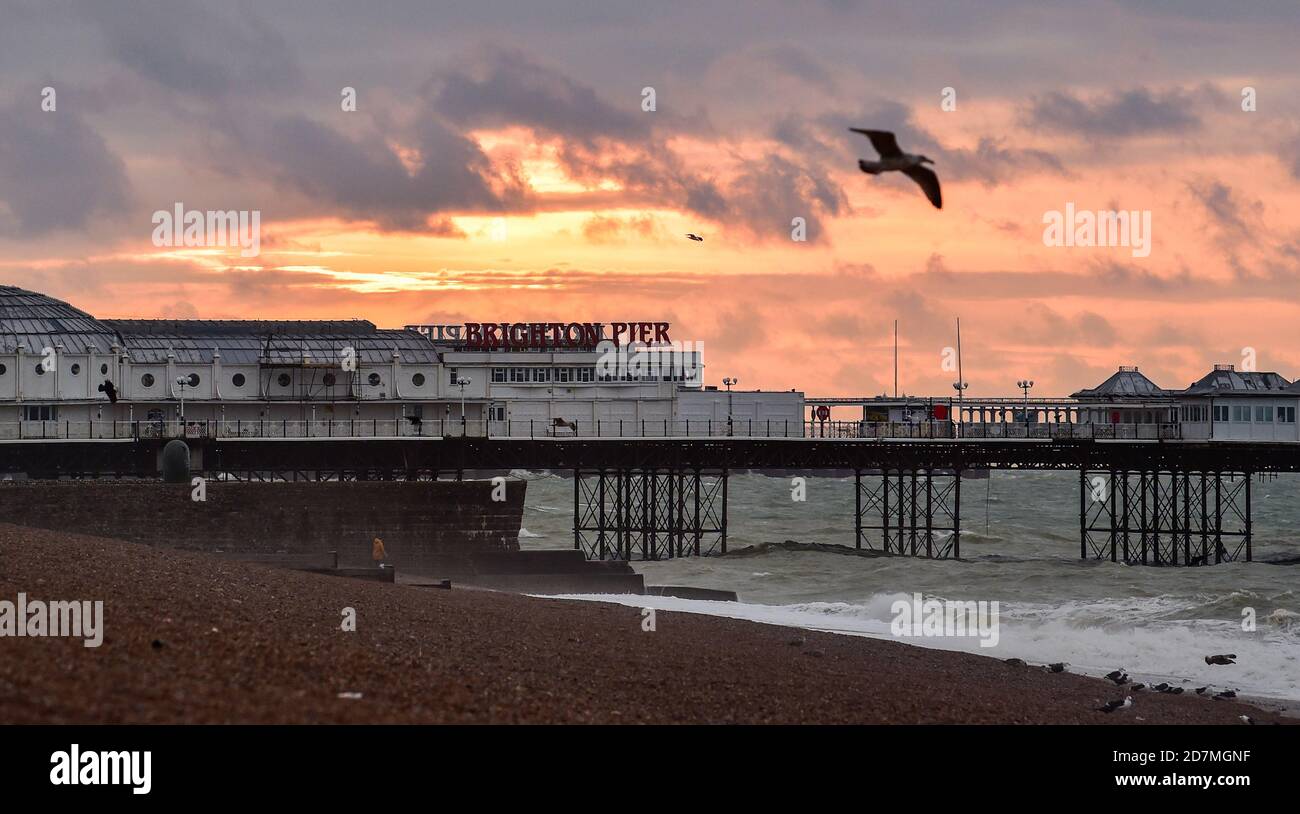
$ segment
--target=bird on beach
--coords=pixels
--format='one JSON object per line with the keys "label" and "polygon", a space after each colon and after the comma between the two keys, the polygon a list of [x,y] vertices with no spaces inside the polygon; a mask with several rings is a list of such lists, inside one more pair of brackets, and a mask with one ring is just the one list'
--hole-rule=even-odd
{"label": "bird on beach", "polygon": [[1146,683],[1136,683],[1131,686],[1131,689],[1135,691],[1141,691],[1146,687]]}
{"label": "bird on beach", "polygon": [[703,242],[704,238],[694,233],[687,233],[686,236],[690,240],[698,242]]}
{"label": "bird on beach", "polygon": [[1122,685],[1128,683],[1129,679],[1128,675],[1121,669],[1107,673],[1105,677],[1117,685]]}
{"label": "bird on beach", "polygon": [[889,131],[849,128],[850,131],[864,135],[871,141],[873,147],[880,156],[881,161],[867,161],[860,158],[858,165],[862,172],[873,175],[891,171],[900,171],[920,186],[927,198],[937,210],[942,208],[942,198],[939,180],[934,172],[923,165],[927,163],[934,164],[933,160],[923,155],[905,153],[899,147],[894,133]]}
{"label": "bird on beach", "polygon": [[1251,725],[1255,725],[1255,720],[1247,715],[1242,715],[1238,717],[1244,724]]}
{"label": "bird on beach", "polygon": [[1164,693],[1169,691],[1171,687],[1168,683],[1162,682],[1162,683],[1151,686],[1150,689],[1155,692]]}
{"label": "bird on beach", "polygon": [[1225,690],[1213,696],[1214,700],[1227,700],[1236,698],[1236,692],[1232,690]]}
{"label": "bird on beach", "polygon": [[1132,707],[1132,696],[1127,696],[1122,700],[1117,700],[1109,701],[1101,707],[1097,708],[1099,712],[1112,713],[1119,709],[1126,709]]}
{"label": "bird on beach", "polygon": [[1222,654],[1220,655],[1205,656],[1204,660],[1207,665],[1230,665],[1235,664],[1236,654]]}
{"label": "bird on beach", "polygon": [[1066,667],[1066,663],[1054,663],[1046,665],[1046,669],[1050,672],[1055,673],[1059,673],[1064,671]]}

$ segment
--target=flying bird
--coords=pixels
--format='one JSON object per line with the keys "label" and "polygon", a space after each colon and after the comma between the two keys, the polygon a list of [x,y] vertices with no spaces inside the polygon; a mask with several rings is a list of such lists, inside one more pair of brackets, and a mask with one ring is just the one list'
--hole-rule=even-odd
{"label": "flying bird", "polygon": [[935,208],[942,209],[942,200],[940,184],[936,173],[922,165],[927,163],[934,164],[933,160],[923,155],[904,153],[899,147],[894,133],[888,131],[848,128],[853,132],[859,133],[867,137],[880,157],[880,161],[858,160],[859,167],[864,173],[875,175],[890,171],[900,171],[919,185]]}
{"label": "flying bird", "polygon": [[687,233],[686,236],[690,240],[698,242],[703,242],[704,238],[694,233]]}
{"label": "flying bird", "polygon": [[1231,654],[1221,655],[1206,656],[1204,660],[1207,665],[1230,665],[1235,664],[1236,654]]}
{"label": "flying bird", "polygon": [[1114,700],[1108,702],[1097,710],[1105,713],[1111,713],[1119,709],[1126,709],[1132,706],[1132,696],[1127,696],[1122,700]]}

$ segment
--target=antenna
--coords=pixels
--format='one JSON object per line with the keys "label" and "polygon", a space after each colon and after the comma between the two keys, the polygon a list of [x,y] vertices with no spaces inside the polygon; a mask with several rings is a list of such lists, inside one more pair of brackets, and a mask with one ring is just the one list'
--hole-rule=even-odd
{"label": "antenna", "polygon": [[898,398],[898,320],[894,319],[894,337],[893,354],[894,376],[894,398]]}

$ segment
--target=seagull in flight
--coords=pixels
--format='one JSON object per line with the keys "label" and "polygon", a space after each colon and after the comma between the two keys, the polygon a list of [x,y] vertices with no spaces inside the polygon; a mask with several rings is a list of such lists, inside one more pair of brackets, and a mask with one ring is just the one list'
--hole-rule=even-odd
{"label": "seagull in flight", "polygon": [[687,233],[686,236],[690,240],[698,242],[703,242],[704,238],[694,233]]}
{"label": "seagull in flight", "polygon": [[860,133],[869,139],[882,160],[873,162],[860,159],[858,163],[862,172],[874,175],[890,171],[899,171],[906,175],[919,185],[935,208],[942,209],[942,199],[939,181],[934,171],[922,165],[934,163],[931,159],[923,155],[904,153],[899,147],[894,133],[889,131],[849,128],[851,132]]}

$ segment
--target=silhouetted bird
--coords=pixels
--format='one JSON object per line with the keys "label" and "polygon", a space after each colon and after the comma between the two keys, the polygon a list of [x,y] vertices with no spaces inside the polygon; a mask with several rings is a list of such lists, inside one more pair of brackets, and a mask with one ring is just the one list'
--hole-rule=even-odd
{"label": "silhouetted bird", "polygon": [[1046,665],[1047,670],[1053,673],[1059,673],[1065,671],[1066,663],[1054,663]]}
{"label": "silhouetted bird", "polygon": [[862,134],[868,138],[882,160],[873,162],[860,159],[858,163],[861,170],[865,173],[875,175],[891,171],[900,171],[919,185],[935,208],[942,208],[942,201],[940,184],[936,174],[922,165],[935,163],[926,156],[906,153],[899,148],[894,133],[888,131],[848,128],[853,132]]}
{"label": "silhouetted bird", "polygon": [[1215,700],[1227,700],[1236,698],[1236,692],[1232,690],[1225,690],[1213,696]]}
{"label": "silhouetted bird", "polygon": [[1230,665],[1235,664],[1236,654],[1227,654],[1225,655],[1220,655],[1206,656],[1204,660],[1207,665]]}
{"label": "silhouetted bird", "polygon": [[104,393],[111,403],[117,403],[118,397],[116,389],[111,380],[105,380],[102,384],[98,386],[98,391]]}
{"label": "silhouetted bird", "polygon": [[1122,669],[1108,673],[1105,677],[1117,685],[1122,685],[1128,683],[1129,679],[1128,676]]}
{"label": "silhouetted bird", "polygon": [[697,242],[703,242],[704,238],[703,237],[693,233],[687,233],[686,236],[690,239]]}
{"label": "silhouetted bird", "polygon": [[1097,710],[1105,713],[1111,713],[1119,709],[1125,709],[1132,706],[1132,696],[1127,696],[1122,700],[1116,700],[1108,702]]}

